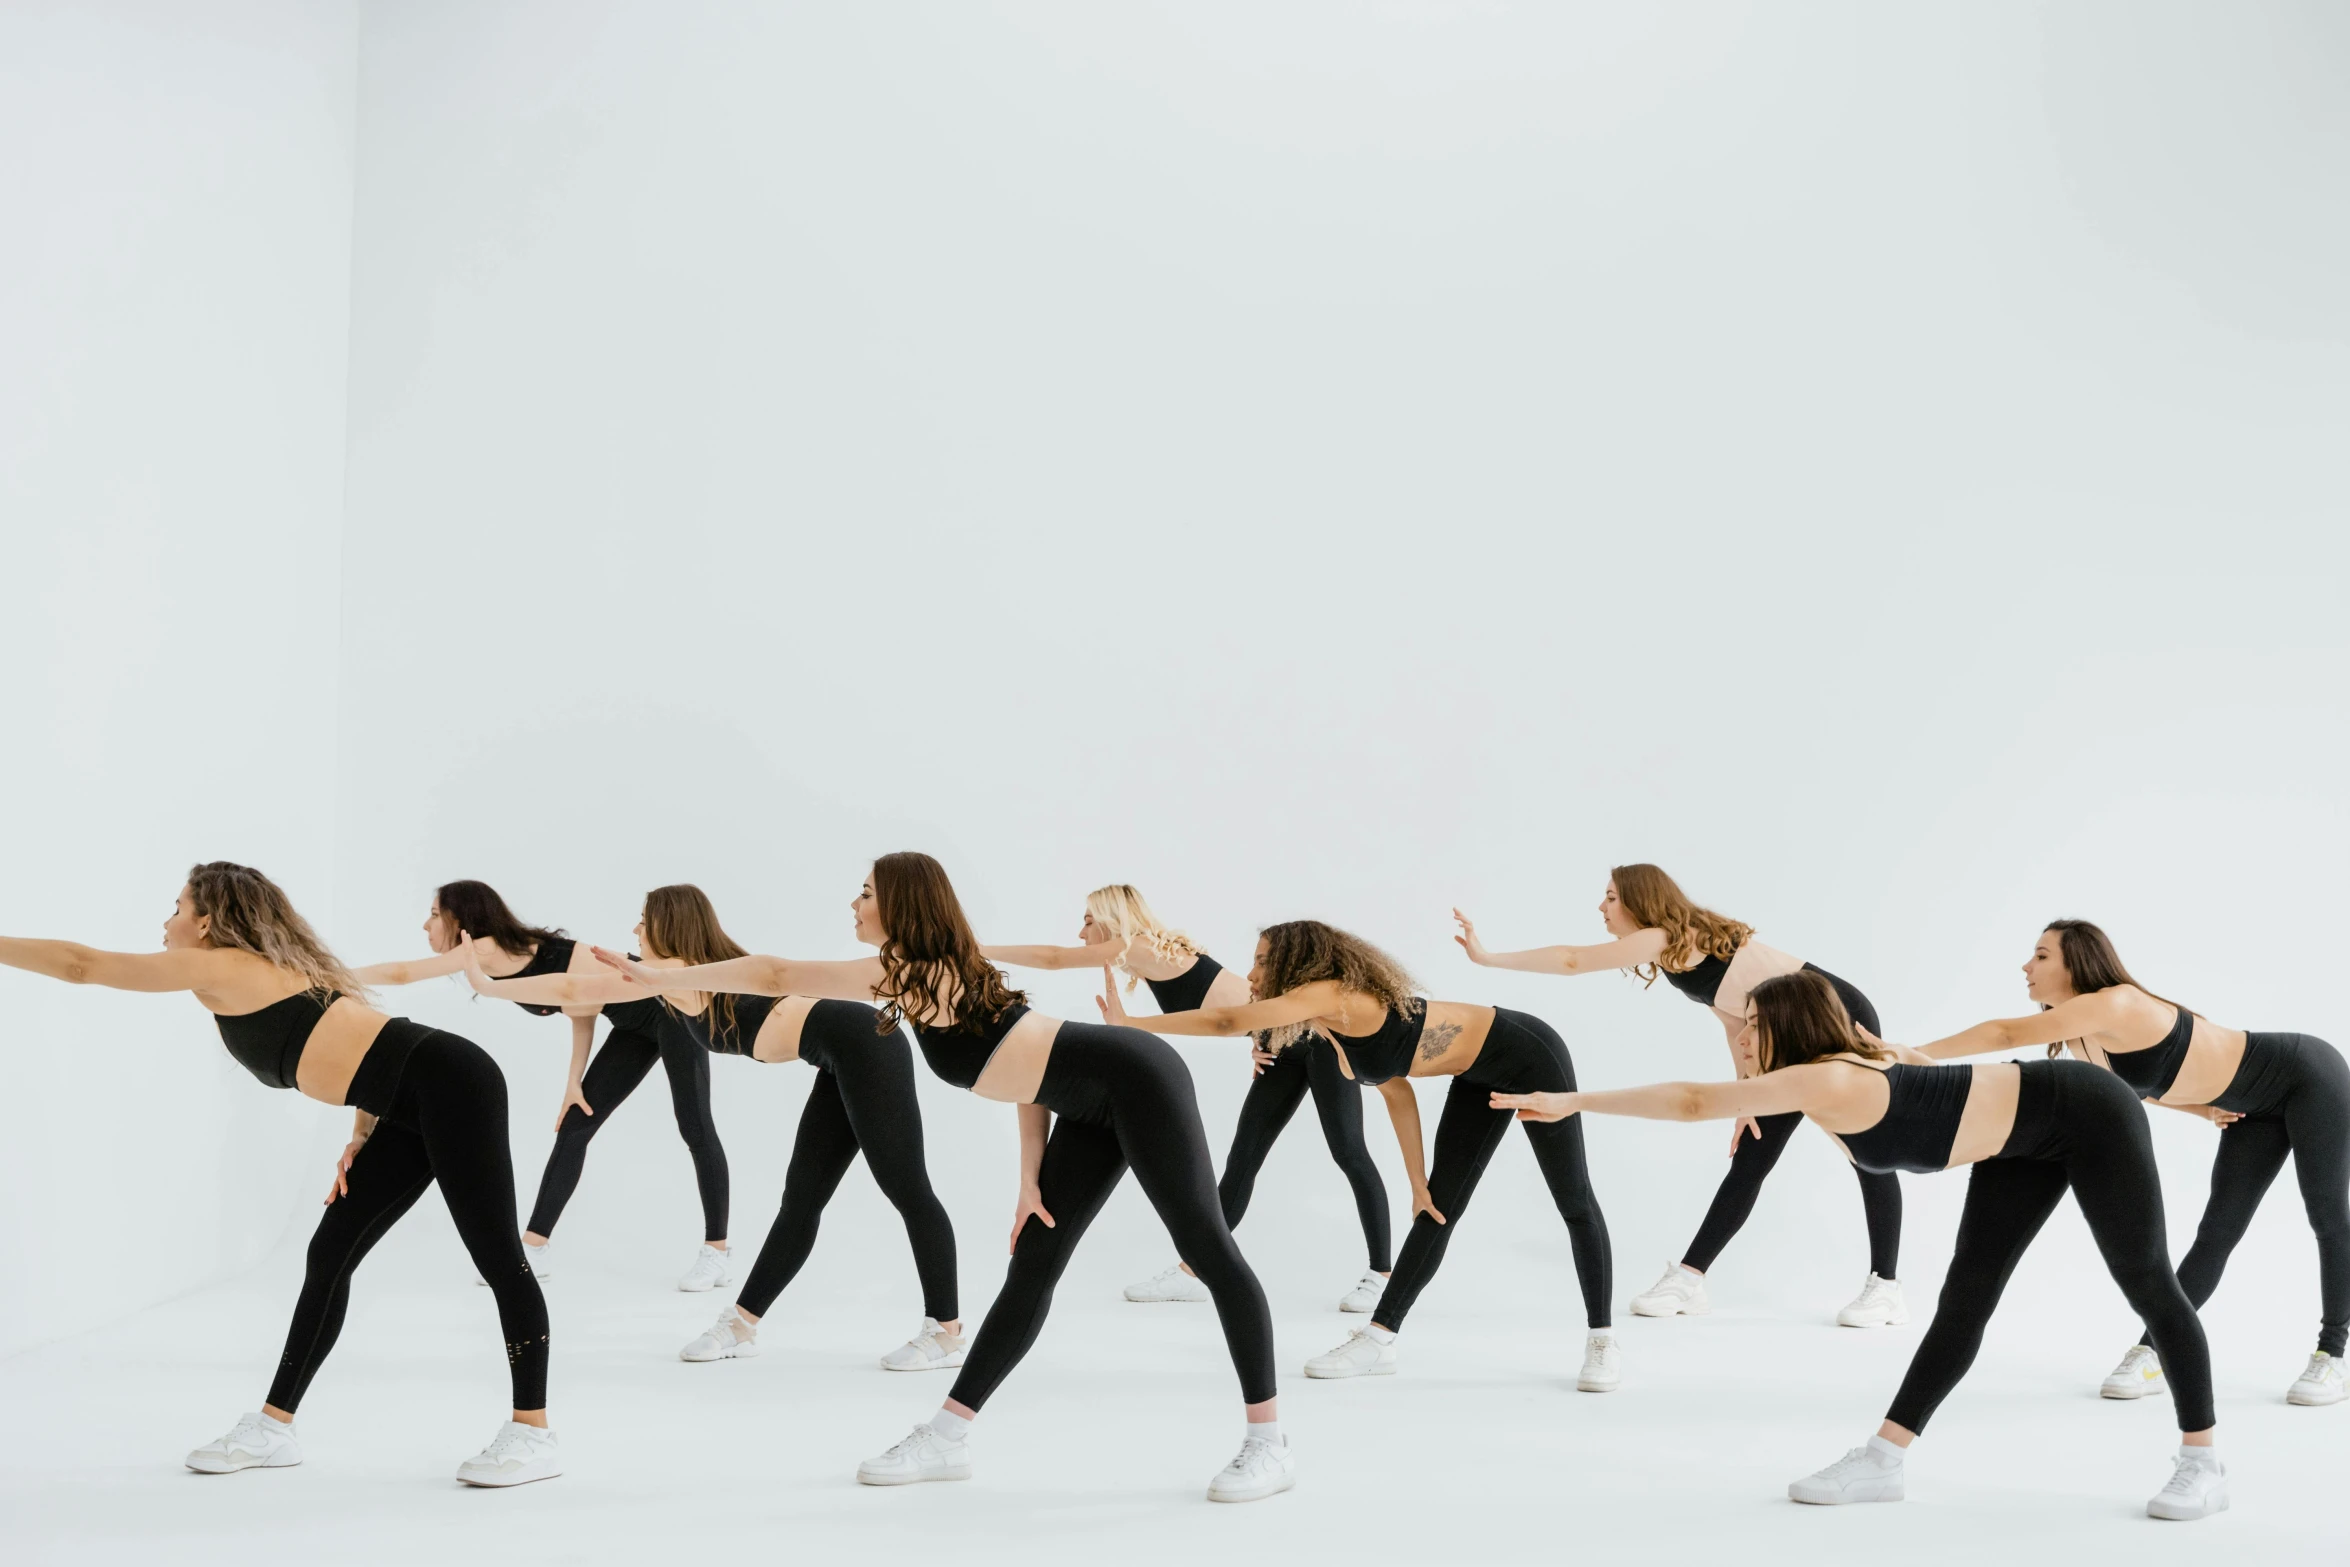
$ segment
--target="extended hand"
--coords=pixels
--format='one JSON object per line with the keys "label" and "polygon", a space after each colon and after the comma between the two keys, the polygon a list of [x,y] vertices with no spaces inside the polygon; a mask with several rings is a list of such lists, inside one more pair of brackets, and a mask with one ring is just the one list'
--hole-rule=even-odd
{"label": "extended hand", "polygon": [[1103,971],[1103,991],[1096,999],[1106,1024],[1125,1027],[1130,1021],[1129,1015],[1123,1007],[1113,972],[1106,966]]}
{"label": "extended hand", "polygon": [[468,933],[460,932],[459,949],[464,960],[466,975],[473,989],[480,994],[490,994],[489,987],[492,981],[482,966],[477,943]]}
{"label": "extended hand", "polygon": [[1578,1112],[1574,1094],[1566,1092],[1504,1093],[1496,1091],[1490,1095],[1489,1108],[1515,1110],[1520,1121],[1555,1122]]}
{"label": "extended hand", "polygon": [[1482,965],[1488,964],[1489,955],[1479,939],[1470,918],[1456,907],[1451,912],[1459,928],[1454,939],[1462,947],[1472,962]]}
{"label": "extended hand", "polygon": [[660,978],[663,971],[648,966],[622,953],[616,953],[598,946],[591,946],[592,956],[607,965],[620,971],[632,981],[654,989],[660,988]]}

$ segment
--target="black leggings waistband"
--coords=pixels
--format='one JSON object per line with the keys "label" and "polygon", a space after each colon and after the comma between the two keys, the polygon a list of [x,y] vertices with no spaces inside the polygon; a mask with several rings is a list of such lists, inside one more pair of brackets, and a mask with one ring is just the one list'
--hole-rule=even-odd
{"label": "black leggings waistband", "polygon": [[401,1016],[388,1019],[361,1059],[346,1091],[345,1104],[380,1118],[388,1116],[395,1102],[416,1046],[440,1032]]}

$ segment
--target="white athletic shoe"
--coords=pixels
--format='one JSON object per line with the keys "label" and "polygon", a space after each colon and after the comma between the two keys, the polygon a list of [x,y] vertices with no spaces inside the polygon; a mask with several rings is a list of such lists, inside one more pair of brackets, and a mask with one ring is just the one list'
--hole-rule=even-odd
{"label": "white athletic shoe", "polygon": [[1702,1315],[1711,1311],[1702,1275],[1694,1273],[1676,1263],[1670,1266],[1650,1290],[1631,1299],[1630,1307],[1634,1314],[1651,1317],[1669,1317],[1677,1314]]}
{"label": "white athletic shoe", "polygon": [[2193,1521],[2228,1509],[2230,1502],[2224,1466],[2208,1448],[2183,1448],[2175,1461],[2174,1475],[2146,1505],[2149,1517],[2175,1521]]}
{"label": "white athletic shoe", "polygon": [[1383,1294],[1388,1278],[1375,1271],[1368,1271],[1339,1299],[1338,1308],[1342,1313],[1367,1314],[1375,1310]]}
{"label": "white athletic shoe", "polygon": [[459,1466],[455,1478],[464,1483],[479,1487],[514,1486],[560,1476],[562,1470],[556,1435],[552,1431],[508,1420],[484,1450]]}
{"label": "white athletic shoe", "polygon": [[1397,1368],[1397,1344],[1393,1341],[1382,1344],[1365,1329],[1351,1331],[1349,1338],[1331,1351],[1307,1360],[1304,1370],[1307,1377],[1319,1379],[1339,1379],[1370,1375],[1393,1375]]}
{"label": "white athletic shoe", "polygon": [[2114,1370],[2105,1378],[2100,1390],[2103,1398],[2129,1400],[2168,1391],[2167,1382],[2158,1356],[2152,1347],[2141,1344],[2132,1346]]}
{"label": "white athletic shoe", "polygon": [[1126,1287],[1123,1293],[1128,1301],[1136,1303],[1204,1303],[1212,1299],[1204,1283],[1185,1271],[1179,1263],[1152,1278]]}
{"label": "white athletic shoe", "polygon": [[948,1335],[935,1318],[924,1317],[920,1332],[912,1339],[881,1357],[882,1368],[894,1371],[918,1371],[956,1368],[963,1364],[967,1352],[965,1335]]}
{"label": "white athletic shoe", "polygon": [[703,1292],[732,1282],[730,1253],[705,1244],[700,1247],[692,1264],[678,1282],[678,1290],[686,1292]]}
{"label": "white athletic shoe", "polygon": [[1905,1493],[1905,1465],[1900,1457],[1889,1457],[1876,1447],[1865,1445],[1850,1450],[1844,1457],[1820,1471],[1790,1483],[1787,1493],[1792,1501],[1816,1505],[1902,1501]]}
{"label": "white athletic shoe", "polygon": [[[542,1281],[552,1276],[551,1256],[552,1244],[550,1239],[546,1244],[535,1246],[525,1241],[523,1245],[523,1251],[533,1277]],[[486,1287],[487,1281],[477,1270],[475,1280],[476,1285]]]}
{"label": "white athletic shoe", "polygon": [[680,1359],[690,1363],[701,1363],[733,1358],[751,1358],[760,1353],[755,1326],[746,1322],[730,1304],[719,1316],[713,1325],[678,1351]]}
{"label": "white athletic shoe", "polygon": [[2289,1404],[2306,1406],[2324,1406],[2340,1402],[2350,1395],[2341,1359],[2321,1351],[2313,1354],[2308,1366],[2285,1395]]}
{"label": "white athletic shoe", "polygon": [[909,1436],[880,1455],[861,1462],[856,1475],[860,1484],[890,1486],[933,1481],[966,1480],[973,1474],[967,1442],[943,1439],[927,1422],[914,1427]]}
{"label": "white athletic shoe", "polygon": [[303,1456],[291,1423],[282,1424],[260,1412],[245,1414],[227,1434],[188,1453],[185,1466],[200,1473],[223,1474],[256,1467],[285,1467],[301,1464]]}
{"label": "white athletic shoe", "polygon": [[1852,1328],[1867,1328],[1907,1324],[1909,1316],[1901,1286],[1895,1281],[1881,1277],[1871,1272],[1860,1295],[1838,1311],[1836,1320],[1839,1325]]}
{"label": "white athletic shoe", "polygon": [[1263,1499],[1293,1488],[1295,1481],[1295,1459],[1285,1436],[1275,1442],[1252,1436],[1246,1439],[1238,1455],[1213,1478],[1207,1490],[1208,1501],[1236,1503]]}
{"label": "white athletic shoe", "polygon": [[1620,1344],[1608,1330],[1592,1331],[1587,1337],[1585,1357],[1576,1384],[1579,1391],[1595,1393],[1611,1392],[1619,1388],[1621,1377],[1621,1357]]}

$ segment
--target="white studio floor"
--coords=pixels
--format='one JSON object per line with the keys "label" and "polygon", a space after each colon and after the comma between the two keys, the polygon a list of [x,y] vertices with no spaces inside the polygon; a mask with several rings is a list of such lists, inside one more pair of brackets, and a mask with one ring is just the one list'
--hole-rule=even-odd
{"label": "white studio floor", "polygon": [[1836,1330],[1830,1288],[1813,1314],[1724,1303],[1706,1320],[1624,1321],[1626,1386],[1606,1397],[1571,1390],[1582,1331],[1572,1312],[1539,1321],[1522,1302],[1568,1282],[1552,1248],[1463,1239],[1407,1335],[1404,1371],[1393,1379],[1313,1384],[1293,1368],[1343,1336],[1345,1322],[1274,1267],[1285,1423],[1303,1452],[1299,1489],[1259,1505],[1214,1507],[1200,1493],[1238,1438],[1231,1378],[1207,1307],[1124,1305],[1115,1286],[1151,1256],[1146,1235],[1088,1237],[1043,1340],[980,1424],[975,1481],[891,1491],[856,1486],[853,1466],[935,1407],[948,1378],[883,1373],[873,1356],[906,1336],[905,1310],[814,1263],[770,1319],[767,1353],[755,1361],[686,1366],[673,1351],[713,1315],[720,1297],[677,1294],[666,1255],[630,1271],[580,1262],[553,1280],[555,1406],[569,1473],[513,1492],[468,1491],[449,1477],[503,1417],[494,1316],[442,1225],[403,1225],[361,1274],[348,1326],[302,1414],[308,1462],[296,1469],[199,1478],[178,1459],[258,1403],[295,1283],[298,1247],[241,1279],[0,1363],[0,1496],[11,1563],[300,1560],[593,1562],[673,1559],[1263,1561],[1774,1560],[2043,1561],[2124,1552],[2132,1562],[2342,1560],[2350,1406],[2305,1411],[2282,1403],[2295,1354],[2247,1354],[2214,1324],[2224,1442],[2235,1479],[2235,1510],[2200,1525],[2154,1524],[2139,1509],[2167,1472],[2169,1401],[2112,1404],[2094,1390],[2118,1349],[2106,1311],[2010,1310],[1915,1458],[1907,1504],[1824,1511],[1783,1501],[1786,1480],[1834,1457],[1873,1427],[1920,1329]]}

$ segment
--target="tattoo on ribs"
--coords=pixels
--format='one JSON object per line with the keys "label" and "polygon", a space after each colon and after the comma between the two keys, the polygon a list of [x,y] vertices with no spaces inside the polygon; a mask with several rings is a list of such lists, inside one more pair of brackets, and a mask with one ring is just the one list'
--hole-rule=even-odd
{"label": "tattoo on ribs", "polygon": [[1462,1031],[1460,1024],[1449,1022],[1431,1023],[1424,1028],[1419,1047],[1419,1057],[1425,1061],[1431,1061],[1442,1056]]}

